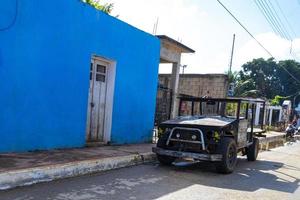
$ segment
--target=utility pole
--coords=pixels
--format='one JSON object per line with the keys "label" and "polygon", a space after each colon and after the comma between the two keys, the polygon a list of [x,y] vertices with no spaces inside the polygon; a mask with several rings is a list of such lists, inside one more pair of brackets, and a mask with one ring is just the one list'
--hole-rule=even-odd
{"label": "utility pole", "polygon": [[229,68],[229,73],[233,72],[232,71],[232,64],[234,51],[235,43],[235,34],[233,34],[233,40],[231,54]]}
{"label": "utility pole", "polygon": [[232,45],[231,54],[229,66],[228,76],[230,79],[229,80],[228,96],[234,96],[235,84],[231,79],[230,77],[233,77],[231,76],[232,74],[232,66],[233,58],[235,43],[235,34],[233,34],[233,41]]}
{"label": "utility pole", "polygon": [[182,74],[184,74],[184,71],[187,66],[188,65],[183,65],[181,66],[182,68]]}

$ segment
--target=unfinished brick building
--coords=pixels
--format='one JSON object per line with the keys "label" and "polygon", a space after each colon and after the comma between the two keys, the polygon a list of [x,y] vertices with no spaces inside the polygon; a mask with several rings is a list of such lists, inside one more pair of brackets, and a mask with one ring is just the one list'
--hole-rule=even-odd
{"label": "unfinished brick building", "polygon": [[[191,96],[198,97],[208,96],[216,98],[223,98],[227,96],[228,88],[229,84],[228,80],[228,76],[224,74],[180,74],[179,83],[179,93],[175,96],[182,95],[187,95]],[[155,119],[156,123],[166,120],[170,118],[171,108],[170,103],[172,100],[172,91],[169,89],[171,84],[171,74],[159,74],[159,86],[157,95],[156,108],[156,117]]]}
{"label": "unfinished brick building", "polygon": [[[228,86],[228,76],[224,74],[180,74],[179,87],[179,93],[182,94],[199,97],[205,96],[207,95],[216,98],[220,98],[225,97],[227,96]],[[159,80],[160,86],[163,86],[167,88],[170,88],[170,74],[160,74],[159,76]]]}

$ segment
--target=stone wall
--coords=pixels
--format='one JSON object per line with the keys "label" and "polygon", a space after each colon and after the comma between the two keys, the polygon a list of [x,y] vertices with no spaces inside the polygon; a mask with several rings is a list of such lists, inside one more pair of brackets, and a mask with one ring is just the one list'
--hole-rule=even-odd
{"label": "stone wall", "polygon": [[[211,97],[218,98],[222,98],[227,96],[228,84],[228,76],[224,74],[180,74],[179,87],[179,93],[182,94],[193,96],[200,97],[207,95]],[[170,88],[171,81],[170,80],[170,74],[160,74],[159,77],[159,82],[161,86]]]}

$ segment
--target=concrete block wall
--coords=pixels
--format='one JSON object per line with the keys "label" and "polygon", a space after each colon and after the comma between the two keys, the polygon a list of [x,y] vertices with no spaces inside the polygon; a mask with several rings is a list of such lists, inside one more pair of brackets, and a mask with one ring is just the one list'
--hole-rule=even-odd
{"label": "concrete block wall", "polygon": [[[208,95],[215,98],[222,98],[227,96],[228,86],[228,76],[224,74],[180,74],[179,87],[179,93],[182,94],[200,97],[207,95]],[[171,82],[170,79],[170,74],[160,74],[159,77],[159,82],[162,86],[171,88],[170,87]]]}

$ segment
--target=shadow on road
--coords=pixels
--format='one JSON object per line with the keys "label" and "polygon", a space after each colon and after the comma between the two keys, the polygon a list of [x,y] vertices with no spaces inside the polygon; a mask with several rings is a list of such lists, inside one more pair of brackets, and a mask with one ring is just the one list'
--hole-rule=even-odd
{"label": "shadow on road", "polygon": [[[255,162],[249,162],[245,159],[239,159],[237,168],[235,172],[231,174],[226,175],[216,174],[216,172],[213,164],[211,163],[200,162],[198,163],[183,165],[182,164],[171,167],[171,170],[195,176],[193,183],[198,184],[214,187],[224,188],[236,190],[247,191],[252,192],[261,189],[266,189],[284,192],[289,193],[294,193],[298,189],[299,185],[299,181],[300,177],[295,177],[295,171],[300,172],[300,168],[293,166],[284,164],[280,162],[275,162],[264,160],[258,160]],[[198,182],[196,177],[204,176],[210,180]],[[290,173],[282,172],[284,171],[288,171]]]}

